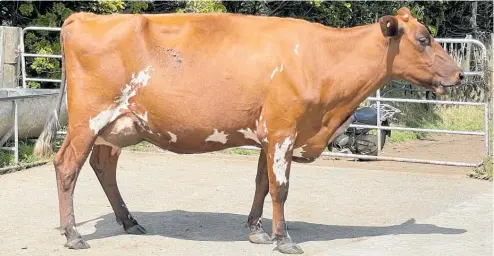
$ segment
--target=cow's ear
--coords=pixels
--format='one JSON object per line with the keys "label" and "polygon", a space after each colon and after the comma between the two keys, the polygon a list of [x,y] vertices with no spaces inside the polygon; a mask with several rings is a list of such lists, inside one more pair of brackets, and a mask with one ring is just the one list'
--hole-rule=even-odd
{"label": "cow's ear", "polygon": [[396,18],[392,16],[384,16],[380,18],[379,17],[379,21],[382,32],[384,36],[389,37],[394,37],[398,35],[399,33],[399,31],[398,22]]}

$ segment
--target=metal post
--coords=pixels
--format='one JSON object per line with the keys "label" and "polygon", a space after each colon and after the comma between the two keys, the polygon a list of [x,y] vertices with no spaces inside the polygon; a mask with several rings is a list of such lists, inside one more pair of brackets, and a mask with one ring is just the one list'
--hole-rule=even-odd
{"label": "metal post", "polygon": [[[491,91],[490,103],[492,106],[491,112],[492,116],[492,120],[494,123],[494,33],[491,33],[491,52],[492,56],[491,60],[490,77],[490,84],[489,88]],[[491,134],[491,139],[492,143],[490,151],[491,160],[493,160],[494,156],[494,135]],[[494,161],[492,161],[492,162],[494,166]],[[493,129],[494,131],[494,126]]]}
{"label": "metal post", "polygon": [[485,155],[488,157],[490,155],[489,144],[489,105],[490,104],[486,103],[484,109],[484,139],[485,151]]}
{"label": "metal post", "polygon": [[378,155],[380,155],[381,151],[381,131],[380,126],[381,128],[381,121],[380,106],[381,100],[380,102],[381,95],[380,90],[379,88],[376,92],[377,104],[377,118],[376,116],[377,122],[377,141],[378,151]]}
{"label": "metal post", "polygon": [[24,47],[24,33],[25,29],[22,29],[20,35],[20,54],[22,70],[22,84],[23,88],[27,88],[26,79],[26,64],[24,54],[25,50],[24,52],[25,45]]}
{"label": "metal post", "polygon": [[[466,48],[466,53],[465,60],[463,64],[462,69],[465,71],[470,71],[470,64],[472,48],[472,45],[469,41],[466,45],[467,49]],[[466,39],[472,39],[472,35],[466,35]]]}
{"label": "metal post", "polygon": [[4,73],[4,62],[3,58],[4,54],[4,31],[3,27],[0,27],[0,88],[3,88],[4,86],[4,81],[3,83],[4,77],[3,79]]}
{"label": "metal post", "polygon": [[14,148],[15,160],[15,164],[18,165],[19,163],[19,135],[18,116],[18,100],[14,100],[14,134],[15,144]]}

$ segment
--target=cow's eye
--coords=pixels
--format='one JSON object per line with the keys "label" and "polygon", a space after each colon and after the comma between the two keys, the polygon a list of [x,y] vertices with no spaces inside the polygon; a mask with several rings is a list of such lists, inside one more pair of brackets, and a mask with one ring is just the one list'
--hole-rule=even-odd
{"label": "cow's eye", "polygon": [[421,37],[418,39],[421,44],[423,45],[427,45],[428,43],[428,39],[425,37]]}

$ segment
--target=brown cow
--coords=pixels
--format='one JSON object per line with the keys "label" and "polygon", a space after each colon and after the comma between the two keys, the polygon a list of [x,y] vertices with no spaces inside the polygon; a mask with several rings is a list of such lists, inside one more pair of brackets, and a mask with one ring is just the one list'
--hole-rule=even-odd
{"label": "brown cow", "polygon": [[[378,23],[346,29],[331,28],[299,19],[222,14],[108,15],[103,16],[85,13],[72,14],[63,24],[61,35],[63,51],[63,80],[67,82],[68,133],[54,160],[58,188],[61,228],[69,248],[80,249],[90,247],[76,230],[73,208],[73,192],[79,172],[91,151],[90,162],[114,210],[117,220],[128,233],[141,234],[146,232],[130,214],[118,190],[115,174],[120,148],[146,140],[168,151],[184,154],[208,152],[246,145],[261,147],[256,180],[256,190],[248,220],[250,231],[249,240],[254,243],[277,243],[276,249],[284,253],[303,253],[288,234],[284,216],[284,205],[288,192],[291,161],[311,161],[321,154],[337,129],[365,98],[392,79],[402,79],[432,89],[439,94],[445,93],[443,87],[459,84],[464,74],[448,55],[406,8],[401,8],[396,16],[382,16]],[[56,111],[37,143],[36,152],[40,155],[50,153],[57,124]],[[273,199],[273,235],[268,237],[262,226],[263,203],[268,191]],[[294,150],[302,154],[292,159]],[[65,83],[62,83],[60,96],[64,93]]]}

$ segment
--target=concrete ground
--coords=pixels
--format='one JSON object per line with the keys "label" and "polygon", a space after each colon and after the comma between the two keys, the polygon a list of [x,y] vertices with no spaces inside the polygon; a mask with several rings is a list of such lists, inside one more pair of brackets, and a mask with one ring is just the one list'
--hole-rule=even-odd
{"label": "concrete ground", "polygon": [[[64,248],[65,239],[57,229],[59,223],[58,204],[54,171],[52,164],[0,176],[0,255],[217,255],[271,255],[274,245],[254,245],[247,241],[247,229],[245,225],[253,197],[257,158],[250,156],[229,156],[216,154],[186,155],[124,152],[119,163],[117,178],[122,195],[133,215],[148,232],[145,236],[128,235],[118,226],[108,201],[89,165],[85,165],[78,180],[75,192],[75,214],[79,231],[92,247],[86,251],[75,251]],[[464,175],[412,172],[405,169],[398,171],[384,171],[334,168],[328,159],[309,164],[293,164],[290,190],[286,207],[286,216],[291,237],[300,245],[307,255],[484,255],[493,255],[493,238],[492,183],[468,178]],[[271,230],[271,201],[268,195],[265,205],[265,226],[269,234]]]}

